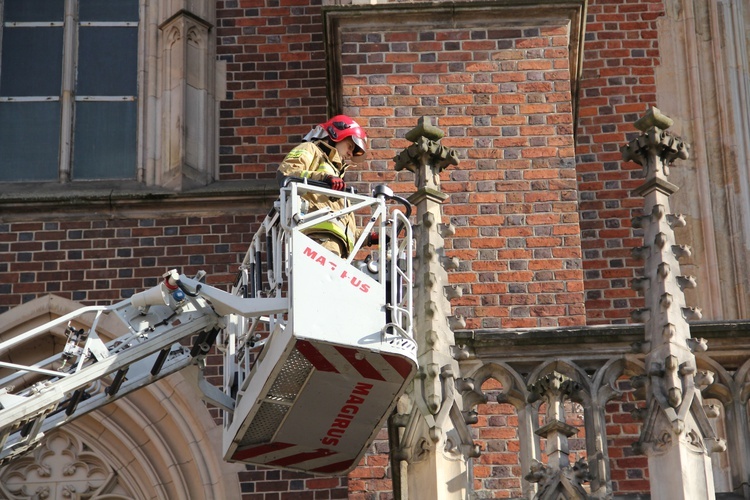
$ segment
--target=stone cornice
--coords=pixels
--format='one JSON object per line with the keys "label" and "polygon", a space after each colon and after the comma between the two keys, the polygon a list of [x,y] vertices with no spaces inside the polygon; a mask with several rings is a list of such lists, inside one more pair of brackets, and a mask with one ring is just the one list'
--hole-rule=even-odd
{"label": "stone cornice", "polygon": [[134,182],[130,183],[51,184],[47,185],[21,183],[3,185],[0,189],[0,222],[48,219],[51,215],[57,220],[86,216],[103,217],[126,217],[167,216],[177,214],[236,211],[257,204],[271,206],[271,200],[278,196],[278,183],[274,180],[259,180],[255,181],[232,181],[216,182],[204,187],[178,192],[156,187],[145,187]]}
{"label": "stone cornice", "polygon": [[[556,328],[520,329],[513,330],[501,329],[454,330],[459,359],[467,354],[472,358],[500,358],[510,361],[538,360],[553,357],[582,360],[587,358],[598,359],[627,355],[644,355],[636,349],[644,337],[644,324],[630,324]],[[706,355],[720,361],[724,367],[730,369],[743,363],[750,355],[750,320],[734,321],[698,321],[689,323],[693,337],[707,339],[708,352],[696,354],[699,360]]]}

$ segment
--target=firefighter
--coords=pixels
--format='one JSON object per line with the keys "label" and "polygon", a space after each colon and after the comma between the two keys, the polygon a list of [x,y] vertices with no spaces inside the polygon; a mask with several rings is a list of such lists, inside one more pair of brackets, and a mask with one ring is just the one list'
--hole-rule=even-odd
{"label": "firefighter", "polygon": [[[300,177],[323,182],[335,191],[344,191],[346,187],[343,177],[351,159],[365,155],[367,146],[367,135],[363,128],[347,115],[336,115],[327,121],[316,126],[303,138],[303,142],[290,151],[278,168],[277,177],[280,183],[287,177]],[[348,256],[360,234],[356,226],[354,214],[348,213],[338,218],[322,222],[307,230],[306,234],[325,248],[344,258]],[[332,197],[316,193],[308,193],[303,196],[309,202],[309,212],[328,207],[335,211],[345,208],[347,204],[346,198]],[[366,244],[375,243],[376,236],[369,235]]]}

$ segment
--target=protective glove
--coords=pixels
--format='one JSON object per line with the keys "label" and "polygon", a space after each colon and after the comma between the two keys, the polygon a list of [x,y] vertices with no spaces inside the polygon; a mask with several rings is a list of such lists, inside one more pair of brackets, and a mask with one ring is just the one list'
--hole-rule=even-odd
{"label": "protective glove", "polygon": [[339,191],[343,191],[346,189],[346,185],[342,178],[334,176],[328,175],[324,177],[323,181],[329,185],[333,190]]}
{"label": "protective glove", "polygon": [[[368,246],[378,245],[380,241],[379,238],[379,233],[375,231],[372,231],[368,236],[365,242],[365,245]],[[387,233],[386,236],[386,244],[390,241],[390,237]]]}

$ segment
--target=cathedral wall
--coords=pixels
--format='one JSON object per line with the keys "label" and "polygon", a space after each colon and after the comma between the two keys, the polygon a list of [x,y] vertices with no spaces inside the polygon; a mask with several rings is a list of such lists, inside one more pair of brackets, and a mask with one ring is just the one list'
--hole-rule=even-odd
{"label": "cathedral wall", "polygon": [[[589,0],[586,12],[547,7],[541,2],[452,2],[448,10],[440,1],[415,9],[410,2],[340,5],[330,2],[218,0],[207,32],[215,37],[218,109],[217,162],[213,185],[198,189],[119,192],[116,184],[94,192],[74,186],[39,196],[5,185],[0,203],[0,313],[49,294],[89,305],[114,302],[155,284],[165,270],[177,267],[187,274],[206,270],[208,284],[228,288],[254,231],[275,198],[275,167],[308,130],[334,113],[349,113],[369,131],[371,152],[365,162],[352,169],[345,180],[363,191],[384,182],[403,194],[414,190],[411,173],[393,171],[392,157],[410,143],[403,136],[421,116],[431,116],[446,135],[441,143],[458,151],[460,164],[442,173],[442,189],[450,195],[442,210],[457,232],[446,239],[445,255],[461,262],[448,276],[465,294],[453,302],[454,313],[465,317],[467,329],[561,327],[624,323],[642,301],[629,286],[642,265],[629,255],[642,236],[629,224],[643,204],[629,192],[640,183],[641,167],[622,162],[619,149],[635,133],[632,123],[652,105],[658,105],[657,73],[664,70],[658,27],[668,14],[666,2],[647,0]],[[295,473],[249,467],[237,476],[244,499],[387,498],[390,484],[386,434],[382,431],[371,452],[349,478],[314,478]],[[522,472],[514,460],[513,419],[498,405],[483,405],[475,436],[488,447],[475,465],[476,490],[487,496],[517,495]],[[637,432],[627,401],[608,408],[612,445],[621,451],[610,454],[616,491],[643,492],[648,488],[642,460],[628,456],[629,441]],[[741,306],[713,308],[735,318]],[[695,266],[710,261],[710,250],[703,250]],[[210,372],[219,375],[218,357]]]}

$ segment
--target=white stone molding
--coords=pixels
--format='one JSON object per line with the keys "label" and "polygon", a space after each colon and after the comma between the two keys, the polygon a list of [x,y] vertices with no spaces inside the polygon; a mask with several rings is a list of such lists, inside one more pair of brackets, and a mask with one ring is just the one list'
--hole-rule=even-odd
{"label": "white stone molding", "polygon": [[[534,433],[538,420],[538,412],[536,407],[528,402],[529,396],[526,381],[517,371],[507,364],[501,361],[493,361],[477,366],[471,371],[464,368],[465,375],[462,394],[465,408],[472,408],[481,403],[486,403],[489,399],[481,388],[486,381],[490,379],[498,380],[502,387],[497,397],[497,402],[503,404],[510,404],[516,409],[518,421],[519,453],[519,461],[523,472],[531,471],[533,463],[541,459],[539,437]],[[523,493],[525,498],[532,498],[537,491],[537,485],[525,480],[521,484]]]}
{"label": "white stone molding", "polygon": [[[540,362],[525,379],[511,364],[501,361],[499,357],[478,364],[476,360],[462,362],[463,383],[458,386],[462,388],[463,402],[468,409],[489,400],[481,388],[488,379],[497,380],[501,385],[496,402],[512,404],[516,410],[518,418],[519,455],[522,471],[531,478],[535,477],[542,482],[556,479],[554,472],[538,465],[541,460],[540,443],[537,435],[539,403],[532,403],[527,385],[532,385],[554,372],[561,373],[575,381],[580,387],[573,399],[583,405],[587,464],[579,461],[566,471],[569,481],[576,481],[575,474],[579,474],[591,482],[590,496],[594,498],[611,498],[612,491],[609,456],[607,448],[605,411],[607,403],[622,396],[623,392],[616,386],[619,380],[644,374],[645,367],[642,360],[633,355],[606,360],[591,376],[575,361],[554,356],[548,361]],[[527,478],[522,481],[523,498],[532,498],[537,492],[539,486]]]}
{"label": "white stone molding", "polygon": [[[522,450],[533,442],[538,416],[535,412],[528,429],[523,429],[524,413],[533,413],[540,407],[527,403],[526,385],[554,370],[574,379],[581,386],[575,397],[583,408],[583,424],[585,428],[586,458],[591,476],[589,496],[593,498],[613,498],[608,438],[616,440],[615,449],[622,457],[622,434],[607,435],[607,426],[613,423],[612,417],[630,406],[633,419],[640,422],[650,415],[643,402],[649,397],[653,407],[653,392],[661,383],[652,381],[658,374],[648,374],[645,355],[651,351],[651,342],[644,342],[645,324],[582,328],[505,330],[501,329],[456,331],[456,339],[460,344],[461,388],[465,405],[477,405],[491,399],[489,389],[486,394],[481,390],[483,383],[491,378],[500,382],[500,387],[491,389],[498,402],[514,404],[519,416],[518,440]],[[670,446],[679,445],[695,459],[712,452],[710,462],[705,469],[714,478],[716,490],[724,494],[750,498],[750,448],[750,420],[748,405],[750,398],[750,322],[702,322],[691,325],[691,330],[702,337],[686,339],[686,348],[696,354],[692,402],[679,410],[687,412],[684,431],[675,437],[668,426],[656,434],[653,444],[663,453]],[[649,468],[648,474],[665,482],[670,500],[676,497],[682,475],[678,466],[670,469],[660,464],[657,468]],[[554,480],[554,472],[535,463],[544,463],[543,454],[538,452],[523,465],[522,473],[534,475],[529,479]],[[535,498],[535,491],[523,480],[523,498]],[[647,419],[640,427],[656,428],[657,419],[651,422]],[[706,343],[711,343],[711,351],[706,351]],[[632,434],[633,428],[622,432]],[[577,471],[586,474],[585,467]]]}
{"label": "white stone molding", "polygon": [[[750,416],[748,412],[748,401],[750,397],[750,360],[746,361],[741,367],[732,373],[728,371],[706,354],[698,356],[698,369],[709,370],[714,374],[714,381],[701,391],[705,399],[711,398],[716,400],[722,405],[718,410],[717,418],[723,420],[723,426],[726,436],[720,436],[726,440],[727,448],[726,453],[729,466],[730,484],[735,485],[734,492],[745,497],[750,497],[750,449],[746,445],[750,440]],[[714,466],[714,474],[720,473],[724,475],[724,471]],[[718,456],[713,454],[712,459]]]}
{"label": "white stone molding", "polygon": [[750,313],[750,276],[747,271],[750,254],[750,62],[748,56],[748,37],[750,21],[747,2],[742,0],[665,0],[665,16],[658,20],[659,45],[661,64],[655,68],[658,106],[676,121],[672,129],[692,145],[691,155],[674,174],[673,181],[682,188],[673,198],[673,207],[688,215],[688,226],[677,234],[684,234],[694,247],[695,253],[692,262],[683,266],[685,270],[698,276],[701,287],[687,294],[689,301],[700,302],[708,319],[731,319],[746,318]]}
{"label": "white stone molding", "polygon": [[192,2],[184,2],[184,5],[171,5],[175,10],[159,23],[157,41],[157,56],[149,69],[157,73],[156,86],[153,93],[156,106],[149,120],[158,132],[159,139],[154,145],[154,150],[146,153],[154,158],[154,171],[152,176],[146,171],[146,183],[158,185],[179,191],[207,185],[216,180],[218,160],[218,125],[217,80],[216,43],[213,28],[216,8],[203,6],[198,13],[190,9]]}
{"label": "white stone molding", "polygon": [[519,458],[524,475],[530,476],[522,481],[523,498],[532,498],[538,492],[538,485],[530,480],[536,479],[543,483],[560,478],[548,467],[541,467],[540,443],[537,434],[539,411],[539,402],[530,402],[530,392],[526,385],[533,385],[555,371],[564,374],[581,387],[571,399],[583,405],[587,463],[578,461],[567,470],[565,481],[570,482],[585,478],[591,482],[590,496],[594,498],[611,498],[612,492],[609,458],[607,447],[605,410],[607,403],[622,396],[622,392],[617,386],[618,380],[641,375],[646,372],[643,362],[634,355],[618,356],[604,362],[590,375],[575,361],[554,356],[549,361],[540,361],[525,378],[509,363],[502,361],[500,354],[479,364],[476,359],[461,362],[464,377],[459,385],[462,391],[464,405],[469,408],[488,401],[488,397],[481,388],[488,379],[497,380],[501,386],[496,402],[510,404],[516,409],[518,420]]}
{"label": "white stone molding", "polygon": [[593,497],[600,498],[610,498],[612,494],[610,463],[607,445],[606,419],[605,415],[607,403],[622,396],[623,392],[617,387],[618,381],[625,377],[633,377],[645,374],[645,367],[642,362],[631,356],[622,358],[614,358],[607,361],[602,367],[598,368],[591,380],[591,388],[589,394],[590,400],[583,403],[584,409],[584,423],[588,463],[591,471],[591,492]]}
{"label": "white stone molding", "polygon": [[127,500],[136,498],[126,485],[121,484],[117,473],[91,449],[70,433],[58,429],[49,434],[42,445],[26,456],[20,458],[3,469],[0,475],[0,490],[5,498],[11,500],[33,498],[89,498],[93,500],[105,497]]}
{"label": "white stone molding", "polygon": [[141,0],[139,44],[139,65],[138,162],[137,181],[148,186],[165,187],[178,191],[206,185],[216,180],[218,169],[218,100],[224,92],[221,84],[223,76],[218,74],[224,66],[216,60],[216,42],[214,28],[216,12],[214,3],[185,0],[159,0],[148,2]]}

